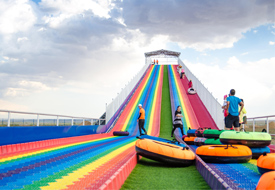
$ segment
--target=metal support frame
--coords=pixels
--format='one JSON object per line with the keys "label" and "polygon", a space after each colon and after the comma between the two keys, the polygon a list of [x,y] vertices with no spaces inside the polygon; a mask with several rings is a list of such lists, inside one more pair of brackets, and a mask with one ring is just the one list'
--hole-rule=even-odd
{"label": "metal support frame", "polygon": [[39,126],[39,114],[37,114],[37,126]]}
{"label": "metal support frame", "polygon": [[267,130],[266,128],[268,134],[269,132],[269,121],[268,117],[266,118]]}
{"label": "metal support frame", "polygon": [[10,118],[11,112],[8,112],[8,121],[7,126],[10,127]]}
{"label": "metal support frame", "polygon": [[57,122],[56,126],[59,126],[59,116],[57,116]]}

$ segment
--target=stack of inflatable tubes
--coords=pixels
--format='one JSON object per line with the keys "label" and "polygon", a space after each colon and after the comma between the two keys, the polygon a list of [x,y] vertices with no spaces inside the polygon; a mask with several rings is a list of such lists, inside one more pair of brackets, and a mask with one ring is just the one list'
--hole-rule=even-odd
{"label": "stack of inflatable tubes", "polygon": [[274,190],[275,188],[275,171],[269,171],[271,172],[267,172],[262,175],[257,185],[256,190]]}
{"label": "stack of inflatable tubes", "polygon": [[221,143],[219,138],[209,138],[205,140],[204,143],[206,145],[222,145],[222,143]]}
{"label": "stack of inflatable tubes", "polygon": [[115,136],[129,136],[129,132],[127,131],[114,131],[113,134]]}
{"label": "stack of inflatable tubes", "polygon": [[136,145],[135,147],[138,154],[147,158],[167,164],[177,166],[188,166],[193,164],[195,160],[195,154],[187,147],[183,147],[175,145],[177,144],[172,144],[154,140],[143,138],[144,139],[139,139],[136,141]]}
{"label": "stack of inflatable tubes", "polygon": [[200,156],[205,162],[216,163],[244,163],[249,161],[252,157],[252,153],[249,147],[242,145],[236,145],[232,146],[224,145],[203,145],[205,146],[201,146],[196,149],[196,154]]}
{"label": "stack of inflatable tubes", "polygon": [[188,135],[184,135],[183,134],[182,139],[184,142],[184,138],[187,137],[188,137]]}
{"label": "stack of inflatable tubes", "polygon": [[219,138],[220,134],[225,131],[227,130],[223,130],[211,129],[206,129],[208,130],[204,130],[203,133],[203,137],[208,138]]}
{"label": "stack of inflatable tubes", "polygon": [[200,128],[195,131],[195,136],[198,137],[203,137],[203,135],[204,131],[208,129],[209,130],[208,128]]}
{"label": "stack of inflatable tubes", "polygon": [[271,141],[271,137],[270,134],[261,132],[245,132],[229,131],[225,131],[220,134],[220,139],[221,143],[226,144],[238,144],[245,145],[251,147],[264,147],[270,145]]}
{"label": "stack of inflatable tubes", "polygon": [[256,148],[250,148],[252,152],[252,159],[257,159],[264,153],[270,153],[270,148],[268,147],[258,147]]}
{"label": "stack of inflatable tubes", "polygon": [[196,137],[194,141],[194,145],[199,146],[201,146],[205,144],[205,142],[207,139],[203,137]]}
{"label": "stack of inflatable tubes", "polygon": [[188,132],[187,130],[187,136],[190,137],[195,137],[195,135],[196,129],[192,129],[189,128]]}
{"label": "stack of inflatable tubes", "polygon": [[189,145],[194,145],[194,140],[197,138],[194,136],[190,136],[192,137],[186,137],[184,138],[184,142]]}
{"label": "stack of inflatable tubes", "polygon": [[[265,153],[259,157],[257,161],[257,165],[259,173],[263,174],[270,171],[275,171],[275,153]],[[275,176],[274,177],[275,179]]]}

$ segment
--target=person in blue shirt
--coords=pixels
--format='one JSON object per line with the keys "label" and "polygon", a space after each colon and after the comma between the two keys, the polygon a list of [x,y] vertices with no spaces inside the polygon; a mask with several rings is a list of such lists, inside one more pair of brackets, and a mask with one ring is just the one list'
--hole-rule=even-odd
{"label": "person in blue shirt", "polygon": [[[227,111],[226,109],[228,116],[227,115],[226,129],[228,130],[234,126],[234,128],[237,132],[238,131],[240,130],[239,125],[239,115],[242,110],[244,105],[242,101],[237,97],[235,95],[235,90],[233,89],[230,90],[230,95],[227,99]],[[239,109],[239,105],[241,106],[240,111]]]}

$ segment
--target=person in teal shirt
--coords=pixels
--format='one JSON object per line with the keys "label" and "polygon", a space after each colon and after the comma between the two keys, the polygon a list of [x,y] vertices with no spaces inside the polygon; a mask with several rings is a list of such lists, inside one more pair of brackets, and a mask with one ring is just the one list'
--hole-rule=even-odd
{"label": "person in teal shirt", "polygon": [[[227,110],[226,110],[228,114],[227,119],[226,125],[226,129],[228,130],[234,126],[234,129],[237,131],[239,131],[240,128],[239,123],[239,115],[242,110],[244,105],[242,101],[237,97],[235,95],[235,90],[233,89],[230,90],[230,95],[227,99]],[[239,111],[239,103],[241,107]]]}

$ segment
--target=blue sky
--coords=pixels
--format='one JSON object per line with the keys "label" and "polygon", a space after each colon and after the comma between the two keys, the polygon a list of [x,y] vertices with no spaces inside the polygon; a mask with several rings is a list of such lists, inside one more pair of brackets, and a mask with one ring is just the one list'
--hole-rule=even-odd
{"label": "blue sky", "polygon": [[4,109],[92,117],[98,117],[105,112],[106,103],[110,103],[122,89],[144,65],[144,53],[155,50],[164,49],[181,52],[181,58],[192,71],[219,100],[232,88],[236,88],[237,95],[245,99],[245,105],[250,116],[274,115],[274,107],[275,87],[273,78],[275,67],[275,54],[274,1],[245,0],[241,1],[235,0],[226,1],[212,0],[199,1],[185,0],[150,1],[144,0],[126,0],[122,1],[102,0],[43,0],[39,1],[21,0],[17,1],[8,0],[0,2],[0,108]]}
{"label": "blue sky", "polygon": [[274,57],[275,51],[273,47],[268,43],[275,40],[274,34],[272,34],[272,30],[274,33],[274,28],[272,28],[273,24],[266,24],[268,25],[263,25],[252,29],[242,34],[243,36],[239,41],[235,42],[231,48],[227,48],[212,50],[197,51],[192,48],[188,48],[184,49],[180,48],[176,42],[174,42],[168,45],[168,48],[176,50],[182,52],[181,59],[187,59],[193,62],[199,61],[205,64],[210,64],[217,63],[215,64],[225,65],[229,57],[236,56],[238,57],[240,61],[245,62],[263,59],[270,58]]}

